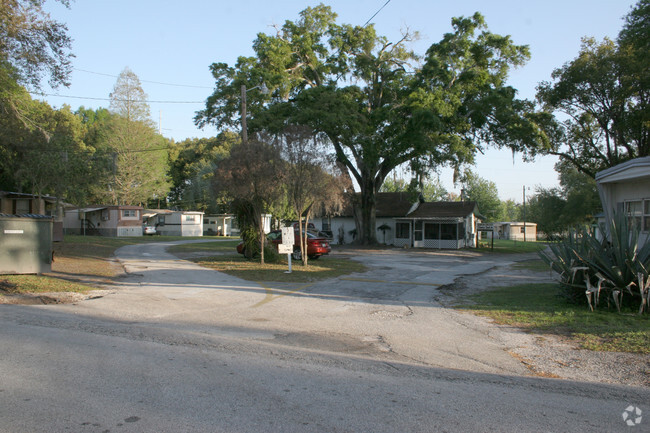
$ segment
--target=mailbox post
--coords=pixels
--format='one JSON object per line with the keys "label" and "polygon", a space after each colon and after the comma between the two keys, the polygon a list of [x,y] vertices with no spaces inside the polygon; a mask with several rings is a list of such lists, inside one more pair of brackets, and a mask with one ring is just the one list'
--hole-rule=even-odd
{"label": "mailbox post", "polygon": [[282,230],[282,243],[278,245],[278,253],[282,254],[286,253],[288,257],[288,269],[285,273],[292,273],[292,257],[293,249],[295,242],[295,235],[293,227],[283,227]]}

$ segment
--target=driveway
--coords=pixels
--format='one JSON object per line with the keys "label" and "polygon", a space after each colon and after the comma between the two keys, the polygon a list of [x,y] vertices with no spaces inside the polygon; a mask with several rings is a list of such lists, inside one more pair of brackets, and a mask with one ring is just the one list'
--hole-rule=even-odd
{"label": "driveway", "polygon": [[498,263],[470,253],[413,254],[406,251],[340,252],[370,265],[368,272],[310,284],[256,284],[200,267],[164,252],[171,242],[128,246],[116,252],[127,273],[117,288],[101,297],[67,305],[23,306],[0,304],[0,432],[173,432],[297,432],[570,431],[574,432],[613,431],[627,429],[623,413],[650,412],[648,389],[538,378],[508,352],[512,344],[501,331],[472,316],[441,307],[439,288],[462,273],[481,273]]}
{"label": "driveway", "polygon": [[363,262],[369,268],[368,272],[312,283],[255,283],[203,268],[165,252],[172,243],[151,243],[122,247],[115,254],[127,273],[116,292],[102,298],[59,308],[84,314],[121,320],[156,322],[163,326],[178,326],[193,327],[199,332],[216,327],[238,337],[281,346],[292,346],[327,352],[356,353],[381,359],[479,372],[530,375],[530,370],[508,352],[511,348],[500,333],[476,317],[443,307],[438,301],[439,287],[450,284],[459,276],[482,273],[498,265],[514,263],[503,256],[488,258],[469,252],[420,253],[397,250],[364,251],[344,250],[335,254]]}

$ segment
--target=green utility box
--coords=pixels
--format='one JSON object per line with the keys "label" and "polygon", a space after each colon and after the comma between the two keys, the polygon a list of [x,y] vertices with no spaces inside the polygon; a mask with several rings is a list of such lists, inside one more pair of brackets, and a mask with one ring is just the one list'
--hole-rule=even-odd
{"label": "green utility box", "polygon": [[12,215],[0,214],[0,274],[39,274],[51,271],[52,261],[53,218],[45,215]]}

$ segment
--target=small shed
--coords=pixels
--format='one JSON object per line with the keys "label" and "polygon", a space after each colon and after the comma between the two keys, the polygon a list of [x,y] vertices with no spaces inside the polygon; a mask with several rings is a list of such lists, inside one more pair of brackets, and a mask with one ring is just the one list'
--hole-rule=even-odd
{"label": "small shed", "polygon": [[39,274],[51,271],[52,259],[53,224],[53,217],[44,215],[28,214],[18,215],[0,214],[0,274]]}

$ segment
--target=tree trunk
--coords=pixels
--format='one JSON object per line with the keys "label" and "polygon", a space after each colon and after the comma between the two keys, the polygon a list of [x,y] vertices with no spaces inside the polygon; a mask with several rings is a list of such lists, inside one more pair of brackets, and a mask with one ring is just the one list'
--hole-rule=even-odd
{"label": "tree trunk", "polygon": [[259,223],[260,245],[260,258],[261,258],[260,262],[263,266],[264,264],[264,247],[265,243],[264,222],[264,215],[261,211],[259,214]]}
{"label": "tree trunk", "polygon": [[360,200],[357,215],[357,243],[364,245],[372,245],[377,243],[376,230],[376,194],[373,186],[370,185],[361,186]]}

